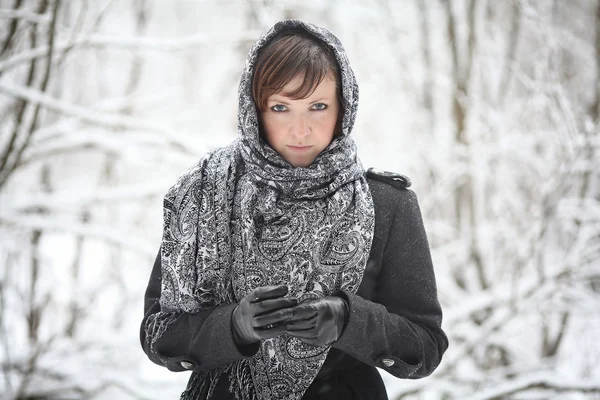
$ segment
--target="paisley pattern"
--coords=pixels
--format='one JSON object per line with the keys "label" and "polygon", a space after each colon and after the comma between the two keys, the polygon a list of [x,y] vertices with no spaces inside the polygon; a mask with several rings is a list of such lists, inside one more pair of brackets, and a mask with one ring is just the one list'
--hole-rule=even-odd
{"label": "paisley pattern", "polygon": [[[182,312],[192,313],[221,304],[236,303],[256,287],[286,283],[289,288],[288,296],[294,296],[303,301],[331,295],[340,290],[356,292],[362,279],[373,237],[374,223],[373,202],[354,142],[349,136],[355,120],[358,102],[358,87],[342,46],[337,38],[327,30],[296,20],[278,22],[256,42],[249,53],[239,89],[238,129],[240,137],[228,146],[208,153],[177,180],[164,197],[164,229],[161,255],[162,265],[161,311],[149,318],[146,328],[147,338],[154,352],[157,339]],[[303,28],[330,46],[335,53],[341,72],[345,113],[342,125],[342,135],[334,139],[308,168],[294,168],[260,138],[256,110],[251,94],[252,73],[258,50],[278,32],[294,27]],[[229,389],[237,399],[300,399],[318,373],[329,351],[329,346],[314,347],[284,333],[276,338],[261,341],[259,351],[253,356],[207,372],[193,371],[182,399],[210,398],[221,373],[229,377]]]}

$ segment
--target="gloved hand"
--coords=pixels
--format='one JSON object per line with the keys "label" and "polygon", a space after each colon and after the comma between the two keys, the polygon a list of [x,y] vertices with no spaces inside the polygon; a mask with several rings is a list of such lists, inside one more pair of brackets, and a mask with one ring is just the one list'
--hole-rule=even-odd
{"label": "gloved hand", "polygon": [[232,322],[235,340],[241,345],[251,344],[260,340],[275,337],[285,332],[285,327],[284,323],[293,315],[291,308],[298,304],[297,298],[281,298],[288,293],[288,289],[286,285],[280,285],[278,286],[267,286],[256,288],[241,300],[232,313]]}
{"label": "gloved hand", "polygon": [[348,305],[343,298],[335,296],[327,296],[325,297],[310,301],[293,308],[293,317],[288,320],[285,324],[285,332],[290,335],[296,337],[305,343],[315,346],[329,345],[337,340],[342,333],[348,318],[349,310]]}

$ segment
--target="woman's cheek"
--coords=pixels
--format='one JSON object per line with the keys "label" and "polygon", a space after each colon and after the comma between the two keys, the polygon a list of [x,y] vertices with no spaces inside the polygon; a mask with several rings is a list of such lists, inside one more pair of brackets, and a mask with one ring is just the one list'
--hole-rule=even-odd
{"label": "woman's cheek", "polygon": [[275,114],[271,116],[271,120],[273,124],[274,125],[280,128],[282,128],[289,124],[290,118],[291,120],[289,113],[285,113],[281,112],[283,113],[272,113]]}
{"label": "woman's cheek", "polygon": [[313,115],[313,119],[317,121],[328,122],[332,120],[336,120],[337,118],[337,113],[334,113],[333,110],[327,109],[329,110],[314,113]]}
{"label": "woman's cheek", "polygon": [[283,129],[286,123],[286,119],[285,116],[279,115],[274,113],[270,113],[263,117],[263,122],[266,128],[270,130],[274,133],[277,133]]}
{"label": "woman's cheek", "polygon": [[313,119],[314,126],[318,126],[321,129],[325,129],[329,130],[334,128],[336,122],[336,118],[335,118],[331,115],[321,115]]}

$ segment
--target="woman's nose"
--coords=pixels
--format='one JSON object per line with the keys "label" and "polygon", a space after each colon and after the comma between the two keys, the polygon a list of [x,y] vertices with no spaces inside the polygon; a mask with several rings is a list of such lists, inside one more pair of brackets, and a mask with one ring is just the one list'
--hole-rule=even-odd
{"label": "woman's nose", "polygon": [[295,136],[299,137],[303,137],[308,135],[310,133],[310,129],[309,125],[304,116],[299,116],[295,118],[294,119],[292,127],[292,132]]}

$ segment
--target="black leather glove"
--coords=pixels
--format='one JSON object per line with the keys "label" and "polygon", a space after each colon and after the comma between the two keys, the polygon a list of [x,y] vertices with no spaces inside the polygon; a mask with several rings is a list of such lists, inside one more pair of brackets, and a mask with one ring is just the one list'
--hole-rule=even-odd
{"label": "black leather glove", "polygon": [[337,340],[342,333],[347,321],[349,312],[348,304],[343,298],[336,296],[328,296],[301,304],[293,309],[293,317],[285,323],[286,333],[295,337],[308,344],[315,346],[329,345]]}
{"label": "black leather glove", "polygon": [[297,306],[298,302],[297,298],[282,298],[288,293],[288,289],[286,285],[280,285],[278,286],[267,286],[256,288],[241,300],[232,313],[232,326],[235,341],[240,345],[247,345],[258,341],[264,339],[275,337],[285,332],[285,322],[293,315],[291,307]]}

